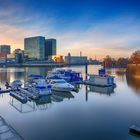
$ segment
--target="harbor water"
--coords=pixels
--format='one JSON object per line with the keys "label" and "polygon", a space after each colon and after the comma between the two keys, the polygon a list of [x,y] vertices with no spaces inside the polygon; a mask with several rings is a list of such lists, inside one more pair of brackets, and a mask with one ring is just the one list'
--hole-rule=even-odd
{"label": "harbor water", "polygon": [[[8,94],[0,94],[0,115],[26,140],[94,140],[137,140],[140,138],[129,134],[129,126],[134,125],[140,126],[140,80],[136,79],[127,78],[125,73],[125,69],[108,69],[107,73],[116,77],[116,88],[108,87],[100,87],[80,85],[76,85],[80,92],[62,93],[55,93],[53,97],[49,96],[43,97],[35,102],[29,101],[25,104],[23,104],[12,97]],[[6,81],[11,82],[16,79],[20,80],[24,83],[27,79],[28,75],[33,74],[40,74],[46,76],[48,72],[54,69],[42,67],[36,68],[0,68],[0,83],[3,88]],[[92,65],[88,67],[88,73],[93,74],[97,74],[98,70],[101,66]],[[71,69],[82,72],[83,77],[85,77],[85,66],[75,66],[69,68]]]}

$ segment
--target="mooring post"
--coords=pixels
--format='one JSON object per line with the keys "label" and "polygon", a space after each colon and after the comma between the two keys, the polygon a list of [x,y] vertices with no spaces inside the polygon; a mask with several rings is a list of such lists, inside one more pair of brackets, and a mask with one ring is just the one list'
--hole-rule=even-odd
{"label": "mooring post", "polygon": [[87,81],[88,69],[88,65],[86,61],[85,66],[85,78]]}
{"label": "mooring post", "polygon": [[88,99],[88,86],[86,85],[85,87],[86,91],[86,95],[85,100],[87,103]]}

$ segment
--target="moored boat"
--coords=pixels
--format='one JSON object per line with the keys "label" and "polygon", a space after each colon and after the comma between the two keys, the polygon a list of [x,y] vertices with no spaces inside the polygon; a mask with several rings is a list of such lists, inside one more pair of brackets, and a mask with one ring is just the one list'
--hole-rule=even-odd
{"label": "moored boat", "polygon": [[50,80],[49,84],[51,85],[51,89],[55,91],[58,91],[63,92],[61,91],[65,92],[69,92],[74,90],[75,89],[74,86],[68,83],[63,79],[54,79]]}
{"label": "moored boat", "polygon": [[21,87],[22,86],[22,82],[19,80],[14,80],[10,85],[9,87],[14,90],[15,90]]}
{"label": "moored boat", "polygon": [[116,84],[115,83],[115,79],[114,81],[115,77],[113,76],[107,75],[105,74],[105,70],[103,69],[101,70],[99,70],[99,75],[90,74],[86,75],[88,76],[88,79],[83,82],[88,85],[99,86],[103,86],[101,87],[106,86],[115,86]]}
{"label": "moored boat", "polygon": [[50,85],[47,84],[45,80],[46,79],[34,79],[34,81],[33,79],[31,83],[27,83],[26,86],[27,90],[32,93],[36,95],[42,96],[45,95],[50,95],[51,93],[51,89]]}
{"label": "moored boat", "polygon": [[63,79],[68,82],[72,82],[79,83],[83,81],[83,79],[81,73],[82,72],[79,72],[73,71],[69,69],[68,70],[62,69],[58,69],[60,70],[57,70],[49,74],[48,74],[46,78],[49,79]]}

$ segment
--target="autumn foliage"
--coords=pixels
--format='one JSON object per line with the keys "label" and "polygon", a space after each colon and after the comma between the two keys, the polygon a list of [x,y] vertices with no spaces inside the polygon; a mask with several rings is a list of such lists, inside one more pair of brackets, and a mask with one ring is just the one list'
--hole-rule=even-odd
{"label": "autumn foliage", "polygon": [[130,61],[135,64],[140,64],[140,50],[136,51],[131,55]]}

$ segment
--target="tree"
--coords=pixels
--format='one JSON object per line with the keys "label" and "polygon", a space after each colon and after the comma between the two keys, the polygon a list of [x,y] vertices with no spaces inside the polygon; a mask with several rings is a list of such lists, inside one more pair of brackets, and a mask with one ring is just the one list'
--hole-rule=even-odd
{"label": "tree", "polygon": [[112,59],[108,54],[105,59],[104,57],[104,67],[109,68],[111,68],[113,65],[113,60]]}
{"label": "tree", "polygon": [[118,58],[118,59],[116,63],[116,66],[118,67],[122,67],[120,68],[126,67],[128,63],[129,63],[128,58],[125,58],[122,57]]}
{"label": "tree", "polygon": [[132,54],[130,59],[132,63],[139,64],[140,64],[140,50],[135,51],[133,54]]}

